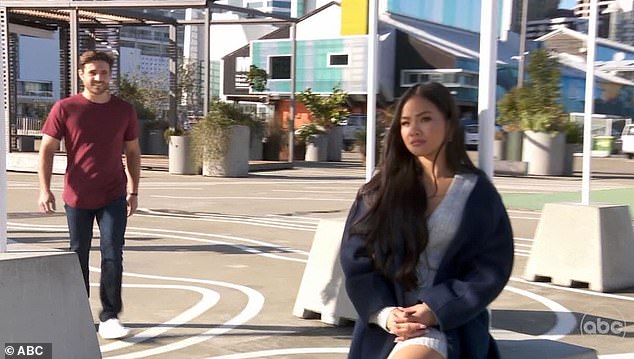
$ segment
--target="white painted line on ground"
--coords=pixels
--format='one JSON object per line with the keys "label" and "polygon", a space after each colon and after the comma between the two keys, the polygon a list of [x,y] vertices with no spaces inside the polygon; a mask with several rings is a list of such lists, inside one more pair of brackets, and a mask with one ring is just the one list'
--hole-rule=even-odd
{"label": "white painted line on ground", "polygon": [[538,220],[541,218],[539,217],[534,217],[516,216],[509,216],[510,219],[515,219],[532,220]]}
{"label": "white painted line on ground", "polygon": [[630,301],[634,301],[634,297],[632,297],[621,295],[605,293],[597,292],[575,288],[554,285],[549,283],[539,282],[532,282],[521,278],[515,277],[511,277],[510,280],[513,281],[540,287],[554,289],[593,296],[622,300]]}
{"label": "white painted line on ground", "polygon": [[630,353],[613,354],[605,355],[600,355],[599,354],[598,359],[633,359],[634,357],[634,352]]}
{"label": "white painted line on ground", "polygon": [[507,209],[507,212],[510,213],[519,213],[530,214],[534,214],[538,215],[542,212],[536,211],[525,210],[511,209]]}
{"label": "white painted line on ground", "polygon": [[[269,242],[228,235],[222,235],[209,233],[191,232],[187,231],[167,230],[150,228],[140,227],[129,227],[130,230],[146,231],[164,233],[173,233],[191,236],[212,237],[231,240],[235,241],[239,241],[260,246],[270,247],[274,249],[300,255],[309,256],[308,252],[277,245]],[[224,242],[212,241],[199,238],[185,237],[177,236],[168,234],[168,236],[175,238],[209,243],[230,245],[234,246],[236,244]],[[239,248],[245,248],[251,251],[257,251],[255,250],[241,245]],[[151,233],[138,232],[146,235]],[[290,260],[289,258],[281,258],[279,259]]]}
{"label": "white painted line on ground", "polygon": [[[220,235],[204,233],[180,231],[138,227],[128,227],[125,235],[136,235],[141,236],[156,235],[155,231],[167,238],[179,239],[204,243],[225,245],[237,248],[246,252],[270,258],[296,262],[306,263],[308,259],[288,257],[275,254],[265,253],[259,250],[244,245],[227,242],[169,234],[170,233],[176,233],[192,235],[204,237],[213,237],[240,241],[266,247],[283,252],[288,252],[288,254],[296,254],[304,256],[308,256],[308,252],[277,245],[267,242],[227,235]],[[16,223],[9,222],[7,226],[20,229],[25,228],[33,229],[37,228],[38,231],[45,232],[56,232],[60,229],[67,229],[67,225],[43,225]],[[92,232],[98,235],[98,229],[95,228]]]}
{"label": "white painted line on ground", "polygon": [[310,200],[319,201],[337,201],[350,202],[354,199],[330,198],[323,198],[301,197],[261,197],[255,196],[251,197],[241,196],[178,196],[156,195],[151,195],[151,197],[158,198],[174,199],[193,200],[245,200],[286,201],[312,201]]}
{"label": "white painted line on ground", "polygon": [[[199,293],[203,296],[200,301],[194,305],[168,321],[163,323],[159,326],[152,327],[122,341],[118,341],[99,346],[102,353],[110,351],[119,350],[150,339],[157,337],[173,328],[187,323],[204,313],[208,311],[216,305],[221,296],[216,292],[206,288],[192,286],[178,285],[154,284],[123,284],[124,288],[172,289],[194,291]],[[99,283],[91,283],[90,285],[94,287],[99,287]]]}
{"label": "white painted line on ground", "polygon": [[519,247],[530,248],[533,246],[529,244],[527,244],[515,243],[515,247]]}
{"label": "white painted line on ground", "polygon": [[[228,288],[240,291],[248,297],[248,301],[245,307],[239,314],[223,324],[214,327],[200,334],[190,336],[185,339],[158,347],[121,355],[110,357],[112,359],[133,359],[156,355],[182,349],[208,340],[218,335],[223,334],[252,319],[260,312],[263,307],[265,299],[262,294],[251,288],[237,284],[219,281],[177,277],[139,274],[137,273],[124,272],[123,275],[127,277],[184,282],[203,284]],[[94,267],[90,267],[90,271],[99,271],[99,269]]]}
{"label": "white painted line on ground", "polygon": [[298,189],[294,190],[278,189],[279,190],[273,189],[272,192],[277,192],[304,193],[309,193],[330,194],[348,194],[352,196],[354,196],[356,192],[357,191],[344,191],[322,190],[312,190]]}
{"label": "white painted line on ground", "polygon": [[284,355],[316,354],[338,354],[336,353],[347,354],[350,348],[344,347],[340,348],[293,348],[277,349],[234,354],[210,357],[204,359],[243,359],[260,358]]}
{"label": "white painted line on ground", "polygon": [[514,237],[515,240],[528,242],[532,242],[535,240],[531,238],[515,237]]}
{"label": "white painted line on ground", "polygon": [[556,324],[546,333],[538,336],[539,338],[551,340],[558,340],[570,333],[577,327],[577,320],[570,310],[558,303],[548,298],[528,291],[507,285],[504,289],[513,293],[527,297],[541,303],[552,311],[556,317]]}
{"label": "white painted line on ground", "polygon": [[[246,224],[250,225],[286,229],[292,229],[304,231],[316,231],[316,225],[314,224],[304,225],[292,223],[283,223],[286,225],[279,225],[277,221],[273,221],[265,218],[261,219],[248,217],[212,216],[205,216],[193,214],[181,214],[165,212],[155,211],[146,208],[142,208],[134,215],[138,216],[152,218],[173,218],[181,220],[187,220],[209,222],[236,223],[242,225]],[[147,212],[148,214],[142,213]]]}

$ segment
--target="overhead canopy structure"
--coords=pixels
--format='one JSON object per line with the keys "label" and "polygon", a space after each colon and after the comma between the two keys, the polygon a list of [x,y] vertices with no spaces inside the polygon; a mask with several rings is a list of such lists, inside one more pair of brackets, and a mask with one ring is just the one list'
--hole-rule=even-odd
{"label": "overhead canopy structure", "polygon": [[[169,26],[169,40],[170,72],[169,76],[170,96],[168,118],[171,123],[176,124],[176,88],[177,50],[176,37],[177,27],[185,25],[206,25],[203,66],[203,106],[205,112],[209,99],[209,25],[214,24],[291,24],[295,22],[293,18],[262,12],[254,9],[218,4],[213,0],[39,0],[32,1],[18,0],[3,0],[0,4],[0,46],[2,50],[4,97],[6,153],[18,150],[17,137],[18,126],[16,117],[17,101],[17,35],[11,33],[10,26],[17,25],[38,29],[53,31],[59,31],[60,51],[60,96],[65,97],[78,92],[77,63],[79,52],[91,49],[110,51],[114,50],[115,62],[113,69],[113,84],[115,88],[119,75],[118,51],[119,41],[119,31],[122,26]],[[150,9],[189,9],[187,8],[201,9],[205,15],[203,19],[195,20],[183,20],[146,11]],[[228,21],[211,21],[210,13],[213,9],[236,12],[246,14],[248,18]]]}
{"label": "overhead canopy structure", "polygon": [[[177,63],[176,30],[179,25],[204,25],[204,67],[203,90],[204,112],[209,102],[209,80],[210,68],[209,30],[211,24],[290,24],[294,35],[295,19],[246,8],[217,4],[212,0],[10,0],[1,0],[0,5],[0,71],[2,75],[2,87],[0,91],[0,178],[0,194],[6,193],[6,175],[5,166],[7,157],[17,146],[16,108],[17,104],[17,35],[10,33],[10,25],[53,31],[59,31],[61,88],[60,95],[64,97],[78,92],[77,71],[78,55],[81,51],[119,44],[119,30],[121,26],[168,26],[170,45],[170,91],[169,116],[172,123],[176,123],[176,73]],[[189,8],[200,9],[205,14],[202,20],[180,20],[147,12],[148,9],[187,9]],[[6,251],[6,196],[0,196],[0,252]],[[211,21],[210,11],[216,9],[247,14],[247,19],[224,21]],[[293,144],[293,129],[291,124],[289,142]],[[295,60],[293,56],[291,67],[294,75]],[[112,75],[118,76],[118,62],[116,70]],[[294,113],[294,104],[290,110]],[[294,89],[291,98],[293,103]]]}

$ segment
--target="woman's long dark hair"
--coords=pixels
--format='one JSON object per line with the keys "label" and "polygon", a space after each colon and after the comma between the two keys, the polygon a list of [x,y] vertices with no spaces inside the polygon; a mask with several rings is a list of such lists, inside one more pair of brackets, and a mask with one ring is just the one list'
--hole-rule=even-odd
{"label": "woman's long dark hair", "polygon": [[[428,244],[428,233],[425,215],[427,207],[427,195],[423,183],[423,168],[417,157],[411,154],[403,142],[400,123],[404,104],[413,96],[420,96],[432,102],[447,119],[448,129],[443,148],[448,168],[451,173],[470,172],[477,170],[467,155],[464,144],[464,135],[459,123],[459,114],[454,99],[446,87],[438,83],[426,83],[417,85],[407,90],[401,97],[385,140],[382,160],[377,174],[361,188],[360,193],[366,200],[369,206],[367,214],[354,223],[351,228],[351,233],[358,233],[366,236],[369,255],[374,259],[376,269],[388,277],[396,280],[409,289],[416,289],[418,282],[416,269],[419,257]],[[399,268],[394,267],[398,262]]]}

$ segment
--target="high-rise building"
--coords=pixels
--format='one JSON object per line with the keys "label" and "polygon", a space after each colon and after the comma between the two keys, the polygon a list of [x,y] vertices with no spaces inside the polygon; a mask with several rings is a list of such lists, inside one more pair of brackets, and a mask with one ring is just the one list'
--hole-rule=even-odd
{"label": "high-rise building", "polygon": [[556,14],[560,0],[513,0],[513,8],[512,23],[511,27],[512,31],[519,33],[521,24],[522,10],[523,1],[528,1],[527,8],[527,21],[542,20],[554,17],[561,17]]}
{"label": "high-rise building", "polygon": [[[629,25],[627,23],[627,18],[623,18],[619,25],[619,15],[617,12],[609,13],[607,10],[609,6],[613,1],[609,0],[600,0],[598,3],[598,25],[597,36],[617,41],[622,41],[622,38],[633,38],[634,34],[627,34],[625,29],[634,27],[634,23]],[[574,10],[575,16],[587,19],[589,18],[590,8],[590,0],[577,0]],[[583,33],[587,31],[587,27],[580,29]],[[622,31],[617,31],[620,26]]]}

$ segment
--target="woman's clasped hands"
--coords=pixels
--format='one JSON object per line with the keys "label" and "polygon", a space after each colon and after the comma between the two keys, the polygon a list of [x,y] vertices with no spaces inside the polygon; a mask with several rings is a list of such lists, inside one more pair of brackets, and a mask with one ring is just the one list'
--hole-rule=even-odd
{"label": "woman's clasped hands", "polygon": [[395,307],[390,313],[387,323],[387,328],[389,329],[390,333],[396,336],[394,342],[400,342],[412,338],[422,336],[427,332],[427,328],[436,325],[437,323],[436,317],[427,304],[423,303],[407,307]]}

